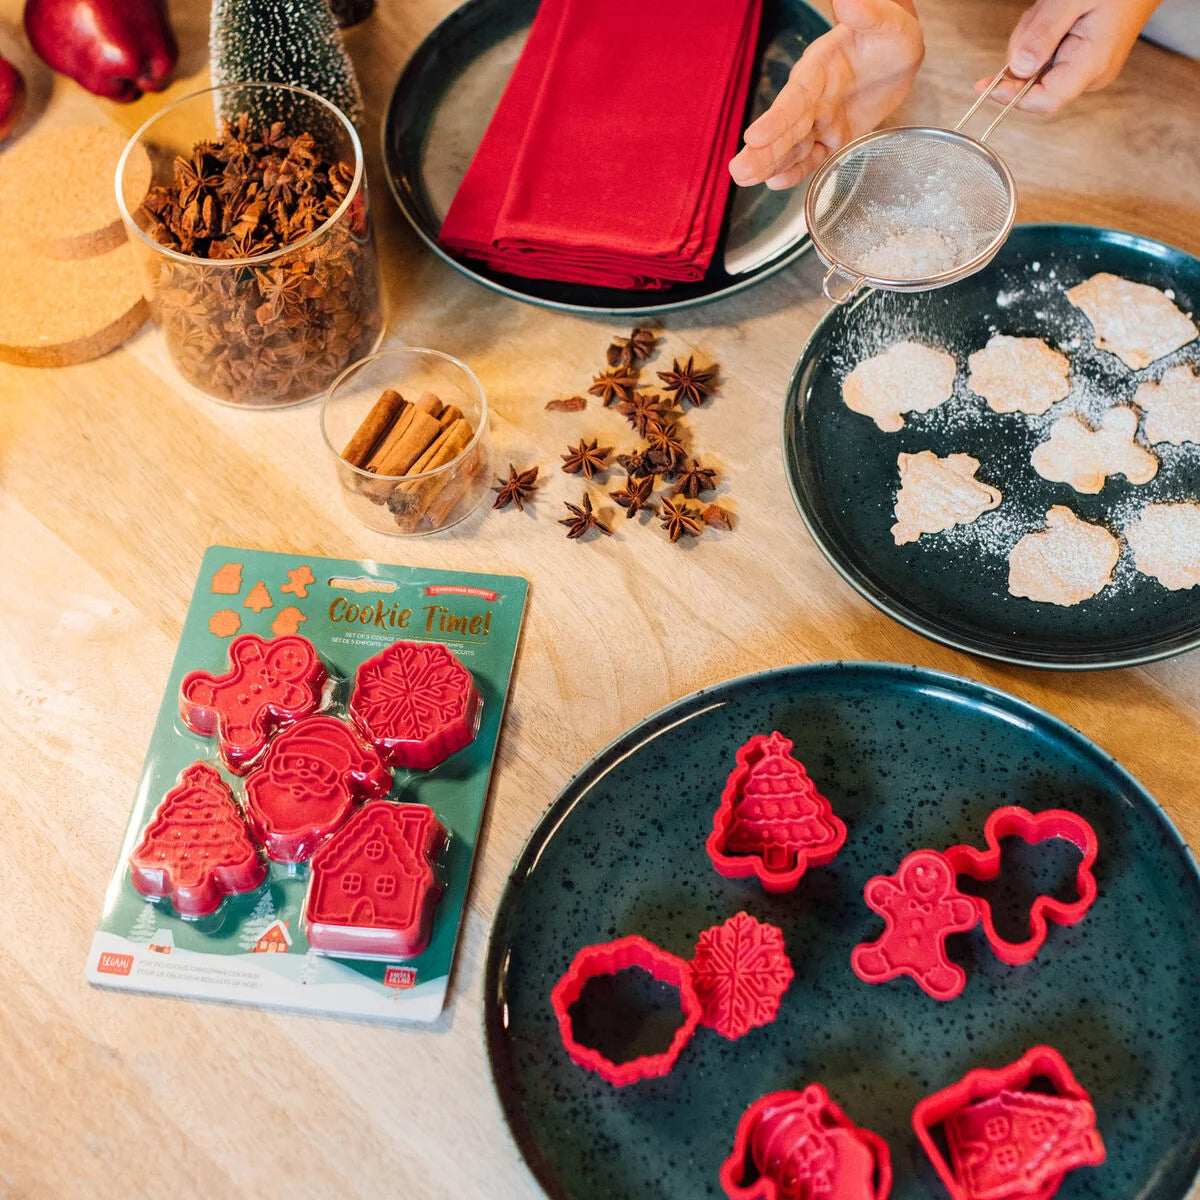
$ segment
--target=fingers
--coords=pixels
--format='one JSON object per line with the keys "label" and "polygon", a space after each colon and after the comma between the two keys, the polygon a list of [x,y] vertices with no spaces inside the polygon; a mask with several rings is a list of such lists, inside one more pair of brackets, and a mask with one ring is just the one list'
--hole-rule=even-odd
{"label": "fingers", "polygon": [[[1026,112],[1056,113],[1070,101],[1097,83],[1096,65],[1085,40],[1073,34],[1068,34],[1061,42],[1054,64],[1022,99],[1018,107]],[[1024,85],[1025,81],[1006,79],[992,94],[991,100],[1006,105]],[[975,92],[982,92],[992,82],[989,77],[975,83]]]}
{"label": "fingers", "polygon": [[1060,43],[1072,28],[1078,19],[1093,8],[1095,0],[1039,0],[1022,15],[1010,39],[1008,49],[1008,62],[1014,73],[1027,80],[1055,55]]}

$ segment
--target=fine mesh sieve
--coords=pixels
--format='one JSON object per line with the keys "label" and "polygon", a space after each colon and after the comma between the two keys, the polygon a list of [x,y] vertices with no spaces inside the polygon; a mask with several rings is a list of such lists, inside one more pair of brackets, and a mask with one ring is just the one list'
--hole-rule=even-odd
{"label": "fine mesh sieve", "polygon": [[[815,250],[829,268],[822,284],[825,295],[834,303],[845,303],[864,285],[888,290],[914,292],[945,286],[980,270],[994,257],[1011,229],[1015,214],[1015,182],[1006,164],[986,142],[993,130],[1038,80],[1041,71],[1031,77],[977,139],[961,130],[1009,72],[1006,66],[952,130],[930,127],[898,127],[867,134],[829,158],[814,176],[806,200],[806,219]],[[840,275],[845,289],[835,293],[830,287]]]}

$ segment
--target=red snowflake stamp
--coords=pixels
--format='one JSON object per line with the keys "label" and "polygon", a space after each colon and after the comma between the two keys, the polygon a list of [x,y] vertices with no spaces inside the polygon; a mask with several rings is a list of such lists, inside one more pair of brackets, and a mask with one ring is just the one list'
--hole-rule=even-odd
{"label": "red snowflake stamp", "polygon": [[359,666],[350,703],[351,715],[389,765],[430,769],[475,739],[482,699],[469,671],[447,647],[439,643],[398,641]]}
{"label": "red snowflake stamp", "polygon": [[741,912],[720,925],[708,929],[700,935],[690,965],[692,982],[702,1006],[701,1022],[731,1040],[741,1037],[752,1028],[772,1022],[775,1018],[783,995],[793,979],[794,972],[786,952],[781,930]]}

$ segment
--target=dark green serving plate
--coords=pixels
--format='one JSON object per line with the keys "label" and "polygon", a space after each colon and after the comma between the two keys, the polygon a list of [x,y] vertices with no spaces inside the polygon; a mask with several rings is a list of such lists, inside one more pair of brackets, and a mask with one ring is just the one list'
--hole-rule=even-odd
{"label": "dark green serving plate", "polygon": [[[846,580],[881,611],[927,637],[972,653],[1023,665],[1075,669],[1134,665],[1170,656],[1200,646],[1200,590],[1171,591],[1136,570],[1124,545],[1113,584],[1079,606],[1062,607],[1012,596],[1007,591],[1007,553],[1023,532],[1044,527],[1045,512],[1064,503],[1086,520],[1109,525],[1117,534],[1146,501],[1200,498],[1200,445],[1151,447],[1162,458],[1158,474],[1149,484],[1135,488],[1123,476],[1111,477],[1098,496],[1083,496],[1066,484],[1048,482],[1033,470],[1029,457],[1055,416],[1077,404],[1092,418],[1109,405],[1131,401],[1139,381],[1159,378],[1175,362],[1200,363],[1200,340],[1136,373],[1093,345],[1091,324],[1065,300],[1065,289],[1102,270],[1170,291],[1184,312],[1200,313],[1200,261],[1180,250],[1137,235],[1086,226],[1018,225],[990,267],[955,286],[921,294],[870,293],[826,316],[814,331],[791,379],[784,408],[782,447],[792,495],[816,543]],[[889,533],[898,481],[897,454],[922,450],[970,453],[982,462],[977,476],[1005,493],[1000,508],[965,527],[897,547]],[[842,381],[857,362],[908,336],[954,353],[960,367],[956,395],[945,405],[925,415],[907,415],[900,433],[883,433],[871,419],[848,409],[841,398]],[[996,333],[1043,337],[1069,354],[1079,400],[1067,399],[1042,418],[993,413],[966,389],[967,357]]]}
{"label": "dark green serving plate", "polygon": [[[630,729],[583,768],[548,809],[515,865],[497,910],[487,956],[484,996],[487,1046],[503,1111],[526,1161],[550,1197],[578,1200],[720,1197],[718,1172],[743,1109],[764,1093],[820,1080],[852,1119],[888,1139],[895,1169],[893,1200],[945,1197],[908,1124],[914,1103],[978,1065],[1003,1065],[1043,1040],[1057,1047],[1092,1094],[1109,1156],[1105,1165],[1068,1174],[1058,1200],[1184,1200],[1200,1166],[1200,872],[1191,854],[1155,800],[1120,766],[1078,733],[1038,708],[965,679],[891,664],[833,664],[789,667],[733,680],[685,698]],[[869,876],[891,871],[910,849],[981,841],[987,813],[1004,804],[1070,808],[1091,822],[1099,836],[1098,900],[1080,924],[1051,928],[1041,954],[1026,967],[1007,967],[992,955],[978,930],[953,940],[951,954],[969,973],[963,995],[942,1005],[905,980],[870,987],[850,972],[850,949],[882,930],[860,895]],[[635,932],[686,958],[699,932],[743,909],[782,928],[796,974],[775,1021],[732,1043],[701,1027],[669,1076],[617,1089],[571,1063],[562,1047],[548,996],[579,947]],[[810,870],[794,893],[769,897],[754,882],[725,880],[710,867],[703,844],[737,747],[753,734],[781,729],[849,829],[846,845],[831,865]],[[1008,936],[1017,934],[1036,890],[1069,896],[1074,864],[1058,842],[1020,857],[1026,888],[990,898]]]}
{"label": "dark green serving plate", "polygon": [[[443,218],[499,100],[538,7],[537,0],[469,0],[438,25],[420,45],[398,78],[383,124],[383,156],[389,184],[398,205],[428,248],[467,276],[503,294],[546,307],[609,314],[660,313],[702,304],[740,292],[793,263],[810,245],[803,217],[804,188],[783,192],[732,188],[723,242],[705,279],[663,290],[627,290],[522,278],[493,270],[480,262],[449,253],[437,240]],[[805,47],[829,28],[828,21],[802,0],[764,0],[756,80],[746,124],[769,106]]]}

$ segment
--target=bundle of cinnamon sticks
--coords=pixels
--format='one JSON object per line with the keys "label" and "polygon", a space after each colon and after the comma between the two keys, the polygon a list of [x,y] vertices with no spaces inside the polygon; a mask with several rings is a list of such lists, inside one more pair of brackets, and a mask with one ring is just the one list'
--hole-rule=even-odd
{"label": "bundle of cinnamon sticks", "polygon": [[355,488],[375,503],[388,506],[402,530],[436,529],[445,523],[460,503],[472,497],[487,461],[478,444],[459,464],[444,470],[464,453],[474,438],[475,429],[456,405],[444,405],[433,392],[425,392],[414,402],[407,401],[393,388],[384,391],[341,453],[345,461],[380,478],[355,477]]}

